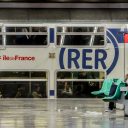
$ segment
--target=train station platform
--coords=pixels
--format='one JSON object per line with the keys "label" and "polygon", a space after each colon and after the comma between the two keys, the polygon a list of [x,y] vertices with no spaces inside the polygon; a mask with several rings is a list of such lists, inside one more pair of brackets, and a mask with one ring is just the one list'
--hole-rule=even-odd
{"label": "train station platform", "polygon": [[1,99],[0,102],[0,128],[127,128],[128,126],[128,118],[124,116],[123,110],[117,110],[113,112],[105,112],[104,103],[104,102],[99,99],[58,99],[54,100],[50,99],[51,100],[45,99]]}

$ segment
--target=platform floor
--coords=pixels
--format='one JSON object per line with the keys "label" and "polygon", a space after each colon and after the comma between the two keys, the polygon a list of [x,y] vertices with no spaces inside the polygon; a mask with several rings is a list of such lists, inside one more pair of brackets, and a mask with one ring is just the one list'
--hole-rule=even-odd
{"label": "platform floor", "polygon": [[108,112],[104,112],[104,102],[98,99],[60,99],[56,100],[40,99],[1,99],[0,102],[0,128],[128,128],[128,117],[124,118],[122,110],[116,110],[116,111],[112,113]]}

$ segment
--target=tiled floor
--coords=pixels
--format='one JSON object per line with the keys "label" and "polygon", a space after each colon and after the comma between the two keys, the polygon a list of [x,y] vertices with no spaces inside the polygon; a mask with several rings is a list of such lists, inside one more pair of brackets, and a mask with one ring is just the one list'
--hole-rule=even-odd
{"label": "tiled floor", "polygon": [[56,100],[40,99],[1,99],[0,102],[0,128],[128,128],[128,118],[123,116],[123,111],[121,110],[117,110],[114,113],[104,112],[104,102],[98,99],[60,99]]}

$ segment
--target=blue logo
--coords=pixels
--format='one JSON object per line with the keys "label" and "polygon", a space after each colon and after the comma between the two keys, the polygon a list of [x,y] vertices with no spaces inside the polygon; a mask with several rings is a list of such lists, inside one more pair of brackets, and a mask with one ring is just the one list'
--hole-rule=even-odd
{"label": "blue logo", "polygon": [[[113,44],[114,48],[114,58],[110,66],[108,68],[105,63],[105,62],[108,56],[107,57],[107,53],[105,49],[94,49],[96,50],[88,49],[82,49],[82,53],[77,49],[73,48],[69,49],[63,48],[61,48],[59,57],[59,61],[60,67],[61,69],[65,69],[64,60],[64,54],[67,49],[67,68],[70,69],[72,68],[72,64],[74,64],[76,69],[80,69],[80,66],[82,66],[82,69],[99,69],[99,65],[101,65],[104,70],[106,70],[107,75],[108,74],[112,72],[112,71],[115,67],[117,63],[119,57],[119,53],[118,42],[115,36],[114,37],[114,33],[116,29],[108,29],[106,33],[107,33],[107,40],[111,43]],[[94,56],[94,64],[88,64],[89,61],[92,61],[92,57],[86,56],[89,54],[93,54]],[[82,60],[81,65],[78,61],[78,60],[81,56],[82,58]]]}

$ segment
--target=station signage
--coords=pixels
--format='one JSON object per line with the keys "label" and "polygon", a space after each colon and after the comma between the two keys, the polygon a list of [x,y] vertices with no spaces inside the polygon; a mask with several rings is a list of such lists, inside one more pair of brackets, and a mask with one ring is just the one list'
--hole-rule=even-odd
{"label": "station signage", "polygon": [[0,60],[7,61],[35,61],[35,57],[33,56],[26,56],[14,55],[15,56],[2,55],[1,57],[0,55]]}

